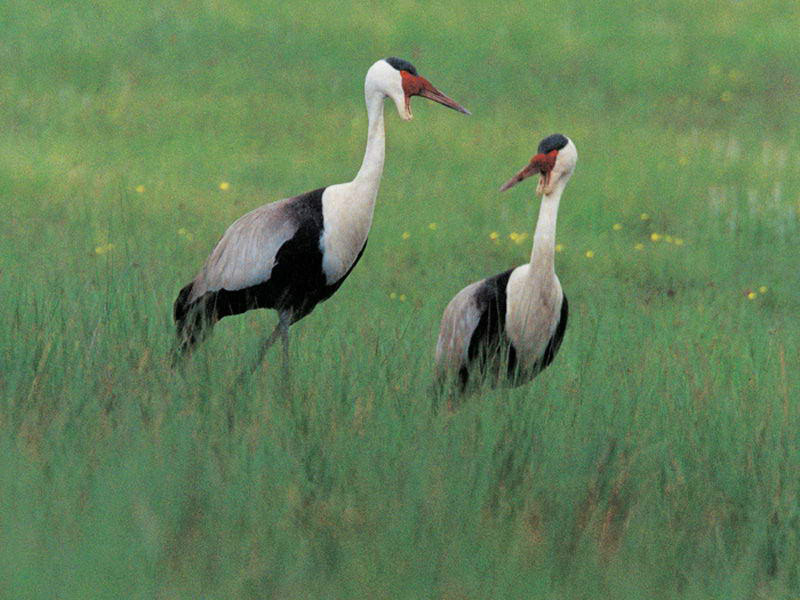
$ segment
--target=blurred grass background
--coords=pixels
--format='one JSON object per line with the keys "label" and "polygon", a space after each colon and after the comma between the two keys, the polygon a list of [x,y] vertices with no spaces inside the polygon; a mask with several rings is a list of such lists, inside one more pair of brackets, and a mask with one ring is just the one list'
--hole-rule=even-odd
{"label": "blurred grass background", "polygon": [[[0,596],[10,598],[663,598],[794,599],[800,592],[800,453],[799,364],[800,66],[797,56],[800,9],[796,2],[568,2],[540,5],[467,1],[448,6],[406,1],[358,3],[139,2],[7,2],[0,5],[0,357]],[[414,122],[402,123],[387,104],[387,161],[368,252],[339,293],[293,329],[294,395],[282,397],[278,355],[241,390],[233,381],[275,319],[261,311],[223,321],[181,376],[167,368],[171,303],[232,219],[262,203],[353,177],[365,146],[363,77],[371,62],[390,54],[406,58],[437,86],[473,111],[469,118],[416,99]],[[552,367],[522,389],[487,391],[454,414],[434,410],[428,391],[439,317],[449,298],[467,283],[526,261],[538,207],[531,184],[500,196],[495,190],[533,155],[538,139],[558,130],[575,140],[581,160],[560,209],[557,270],[573,309],[563,348]]]}

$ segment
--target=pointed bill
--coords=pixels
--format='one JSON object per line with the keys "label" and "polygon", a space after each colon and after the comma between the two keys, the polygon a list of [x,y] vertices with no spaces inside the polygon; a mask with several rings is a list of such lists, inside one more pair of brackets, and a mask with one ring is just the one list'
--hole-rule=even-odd
{"label": "pointed bill", "polygon": [[500,188],[500,192],[506,191],[520,182],[529,177],[540,172],[540,166],[531,162],[510,179]]}
{"label": "pointed bill", "polygon": [[418,95],[432,100],[452,109],[467,115],[471,115],[471,112],[443,93],[426,81],[428,85],[419,91]]}
{"label": "pointed bill", "polygon": [[411,116],[410,101],[411,96],[421,96],[430,99],[447,107],[467,115],[472,114],[468,110],[433,86],[427,79],[418,75],[413,75],[406,71],[401,71],[402,85],[405,96],[405,105],[407,116]]}

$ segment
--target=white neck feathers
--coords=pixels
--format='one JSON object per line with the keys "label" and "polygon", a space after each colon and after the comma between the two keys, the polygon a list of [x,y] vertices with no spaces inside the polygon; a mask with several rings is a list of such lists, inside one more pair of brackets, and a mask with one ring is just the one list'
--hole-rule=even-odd
{"label": "white neck feathers", "polygon": [[564,188],[563,181],[559,183],[551,194],[542,196],[537,223],[534,235],[532,252],[530,261],[531,265],[530,274],[535,277],[537,276],[548,277],[554,273],[554,258],[557,214],[560,200]]}
{"label": "white neck feathers", "polygon": [[361,167],[352,183],[369,188],[374,188],[373,200],[377,193],[377,189],[381,179],[385,155],[384,103],[385,94],[375,89],[365,92],[368,117],[368,135],[366,148]]}
{"label": "white neck feathers", "polygon": [[361,168],[353,181],[349,183],[327,186],[322,199],[325,228],[321,241],[323,252],[323,268],[328,283],[332,284],[342,278],[353,265],[367,238],[371,224],[384,163],[385,141],[383,110],[384,94],[376,89],[366,91],[366,100],[369,123],[367,144]]}

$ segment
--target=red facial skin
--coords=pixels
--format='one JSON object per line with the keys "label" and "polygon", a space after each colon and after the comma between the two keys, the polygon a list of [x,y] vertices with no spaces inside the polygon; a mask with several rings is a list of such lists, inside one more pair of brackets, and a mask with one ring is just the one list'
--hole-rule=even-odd
{"label": "red facial skin", "polygon": [[400,71],[402,82],[402,86],[407,99],[411,96],[419,94],[421,90],[426,89],[433,91],[435,89],[424,77],[413,75],[406,71]]}
{"label": "red facial skin", "polygon": [[530,161],[530,165],[538,170],[542,174],[547,174],[552,171],[555,165],[558,153],[558,150],[553,150],[545,154],[540,153],[534,156]]}

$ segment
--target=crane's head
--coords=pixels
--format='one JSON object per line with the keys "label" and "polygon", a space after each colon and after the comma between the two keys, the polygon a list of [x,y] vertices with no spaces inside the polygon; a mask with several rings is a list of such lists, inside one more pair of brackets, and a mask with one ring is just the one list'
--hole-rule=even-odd
{"label": "crane's head", "polygon": [[577,162],[577,151],[573,141],[561,134],[553,134],[541,140],[538,146],[537,154],[533,156],[528,165],[521,170],[501,187],[499,191],[505,191],[530,176],[536,174],[540,176],[536,191],[537,195],[548,195],[552,193],[558,184],[565,185],[572,173]]}
{"label": "crane's head", "polygon": [[393,100],[401,118],[408,121],[412,119],[410,100],[412,96],[419,96],[427,98],[465,114],[470,114],[469,111],[437,89],[426,79],[418,74],[416,69],[410,62],[394,57],[389,57],[375,62],[368,71],[365,83],[365,89],[368,93],[374,90],[379,91]]}

